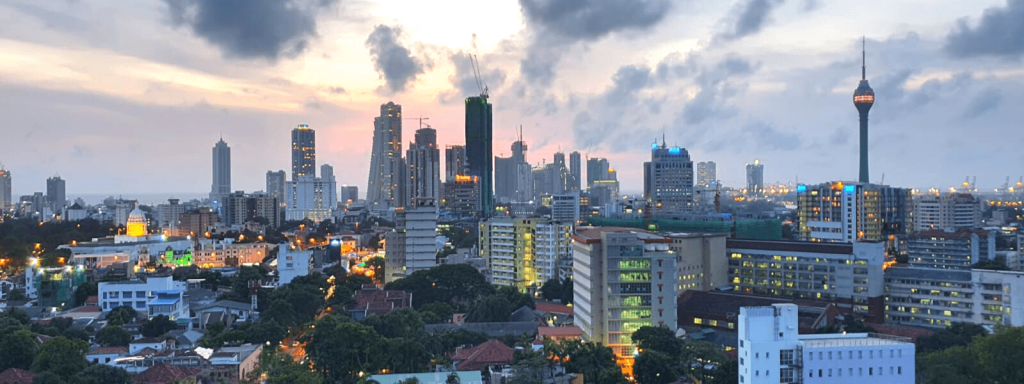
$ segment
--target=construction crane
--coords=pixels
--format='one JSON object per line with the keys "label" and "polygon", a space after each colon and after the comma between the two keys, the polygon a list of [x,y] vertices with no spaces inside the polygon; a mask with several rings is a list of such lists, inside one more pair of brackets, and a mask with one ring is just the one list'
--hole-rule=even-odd
{"label": "construction crane", "polygon": [[489,98],[487,85],[483,81],[479,70],[480,66],[476,55],[469,55],[472,67],[476,82],[481,93],[480,96],[485,99]]}
{"label": "construction crane", "polygon": [[424,120],[429,120],[429,117],[424,117],[420,116],[422,117],[404,118],[402,119],[409,120],[418,120],[419,122],[419,127],[422,128],[427,127],[425,128],[430,128],[432,127],[428,124],[424,123]]}

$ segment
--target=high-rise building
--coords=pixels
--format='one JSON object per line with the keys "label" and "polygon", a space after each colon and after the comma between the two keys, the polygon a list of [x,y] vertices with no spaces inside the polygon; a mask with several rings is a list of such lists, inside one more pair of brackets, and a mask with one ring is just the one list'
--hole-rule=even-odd
{"label": "high-rise building", "polygon": [[967,193],[951,193],[946,195],[930,194],[914,198],[914,222],[915,230],[920,231],[935,229],[958,229],[962,228],[973,229],[982,227],[981,201],[978,197]]}
{"label": "high-rise building", "polygon": [[569,160],[569,170],[567,190],[574,191],[581,191],[582,166],[580,153],[576,151],[570,153]]}
{"label": "high-rise building", "polygon": [[[331,183],[331,185],[336,186],[336,180],[332,166],[328,164],[324,164],[320,166],[321,174],[320,178],[325,182]],[[325,191],[325,193],[330,193],[332,201],[337,201],[337,190],[333,186],[330,192]]]}
{"label": "high-rise building", "polygon": [[337,206],[337,187],[333,177],[327,179],[308,176],[304,176],[295,181],[290,182],[286,194],[286,207],[285,220],[303,220],[308,219],[318,222],[331,218],[333,211]]}
{"label": "high-rise building", "polygon": [[446,176],[445,181],[454,181],[457,175],[464,175],[468,174],[467,157],[465,146],[457,145],[448,145],[445,150],[446,168]]}
{"label": "high-rise building", "polygon": [[0,217],[2,217],[4,212],[11,208],[12,202],[12,179],[11,172],[0,165]]}
{"label": "high-rise building", "polygon": [[279,203],[283,203],[285,199],[285,192],[287,184],[286,174],[283,170],[275,171],[277,172],[268,170],[266,174],[266,192],[273,197],[278,199]]}
{"label": "high-rise building", "polygon": [[436,130],[430,127],[418,129],[415,133],[415,141],[410,146],[406,153],[406,175],[405,180],[406,190],[405,197],[407,206],[412,206],[415,199],[426,198],[435,201],[430,205],[436,208],[436,202],[440,197],[440,152],[437,145]]}
{"label": "high-rise building", "polygon": [[316,177],[315,131],[305,124],[301,124],[292,130],[291,135],[292,181],[295,181],[304,176]]}
{"label": "high-rise building", "polygon": [[587,163],[587,184],[588,188],[593,187],[594,181],[601,180],[611,180],[609,173],[610,166],[606,158],[588,158]]}
{"label": "high-rise building", "polygon": [[696,166],[695,183],[698,186],[711,186],[717,180],[716,163],[713,161],[698,162]]}
{"label": "high-rise building", "polygon": [[739,382],[755,384],[766,383],[847,383],[882,382],[900,384],[915,384],[915,344],[908,338],[868,333],[818,334],[799,334],[800,323],[797,304],[783,303],[762,307],[741,307],[738,320],[739,358]]}
{"label": "high-rise building", "polygon": [[501,203],[520,202],[527,202],[534,198],[534,183],[532,173],[533,169],[527,161],[527,145],[520,136],[518,140],[511,145],[512,155],[507,158],[495,157],[495,199]]}
{"label": "high-rise building", "polygon": [[756,196],[761,194],[764,188],[763,175],[763,165],[758,158],[751,164],[746,164],[746,176],[747,186],[746,188],[748,196]]}
{"label": "high-rise building", "polygon": [[652,204],[654,213],[658,215],[669,215],[693,211],[694,205],[694,175],[693,164],[686,149],[678,147],[668,147],[663,141],[660,146],[656,143],[652,144],[651,161],[644,163],[644,198]]}
{"label": "high-rise building", "polygon": [[367,203],[372,209],[385,210],[406,205],[401,195],[404,195],[402,147],[402,113],[401,106],[391,102],[380,106],[380,116],[374,118],[374,132],[367,192]]}
{"label": "high-rise building", "polygon": [[436,205],[437,199],[429,197],[421,197],[413,200],[410,205],[404,211],[405,248],[404,273],[407,276],[417,271],[427,270],[436,266],[437,246],[437,231],[438,209]]}
{"label": "high-rise building", "polygon": [[230,148],[222,137],[215,145],[212,150],[212,183],[210,195],[210,200],[214,202],[218,202],[231,192],[231,159]]}
{"label": "high-rise building", "polygon": [[859,182],[864,183],[870,183],[869,176],[868,161],[868,116],[875,99],[875,95],[866,78],[866,53],[862,48],[862,78],[853,96],[853,101],[859,113],[860,133],[860,159]]}
{"label": "high-rise building", "polygon": [[619,365],[627,373],[631,372],[633,358],[636,347],[630,336],[639,328],[645,326],[664,326],[675,332],[678,326],[676,298],[678,294],[676,272],[676,257],[670,250],[670,239],[641,230],[609,227],[589,227],[579,229],[572,235],[574,295],[574,324],[580,327],[587,341],[603,343],[612,349]]}
{"label": "high-rise building", "polygon": [[481,183],[479,178],[475,176],[461,175],[456,175],[455,179],[444,183],[444,189],[441,204],[442,209],[450,212],[457,217],[479,217],[482,212],[480,206],[482,199],[480,198],[481,190]]}
{"label": "high-rise building", "polygon": [[566,193],[551,195],[551,217],[554,221],[574,226],[580,221],[580,198],[580,191],[571,191]]}
{"label": "high-rise building", "polygon": [[157,226],[164,230],[172,230],[180,228],[180,216],[187,211],[187,206],[179,203],[180,200],[175,198],[170,198],[166,204],[157,204],[157,212],[156,216]]}
{"label": "high-rise building", "polygon": [[237,191],[226,196],[222,212],[226,225],[242,225],[249,221],[259,221],[259,219],[265,219],[269,228],[277,228],[282,224],[279,212],[279,204],[276,198],[266,193],[255,193],[247,194],[242,191]]}
{"label": "high-rise building", "polygon": [[359,194],[357,186],[342,185],[340,188],[341,197],[340,195],[340,203],[345,205],[353,203],[359,200]]}
{"label": "high-rise building", "polygon": [[890,236],[904,236],[910,233],[914,227],[912,209],[913,203],[911,190],[875,184],[833,182],[816,185],[797,185],[797,234],[800,239],[821,242],[888,241]]}
{"label": "high-rise building", "polygon": [[679,292],[690,290],[706,291],[723,287],[729,285],[728,266],[728,259],[722,256],[726,254],[726,241],[727,235],[722,233],[671,233],[666,235],[671,239],[670,249],[675,253],[677,266],[678,286]]}
{"label": "high-rise building", "polygon": [[47,187],[46,198],[54,214],[60,214],[63,210],[66,204],[66,182],[58,176],[53,176],[55,177],[48,178],[46,182]]}
{"label": "high-rise building", "polygon": [[570,234],[573,226],[541,218],[493,218],[480,224],[480,257],[486,260],[491,269],[491,277],[493,285],[514,287],[521,292],[525,292],[530,288],[538,288],[551,278],[559,278],[559,261],[571,261],[572,254]]}
{"label": "high-rise building", "polygon": [[908,262],[910,266],[937,269],[951,269],[970,270],[975,263],[995,259],[996,247],[996,236],[995,231],[963,229],[957,230],[947,229],[945,230],[930,230],[912,233],[907,239],[907,248]]}
{"label": "high-rise building", "polygon": [[493,210],[494,204],[493,152],[492,143],[493,139],[492,116],[492,105],[488,102],[486,94],[466,98],[465,132],[468,175],[478,177],[480,182],[481,216],[488,214]]}

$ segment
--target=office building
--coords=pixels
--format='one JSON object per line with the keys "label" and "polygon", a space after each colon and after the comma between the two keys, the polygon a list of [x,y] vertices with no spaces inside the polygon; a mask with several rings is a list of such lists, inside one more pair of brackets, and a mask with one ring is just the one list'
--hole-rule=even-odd
{"label": "office building", "polygon": [[446,168],[446,176],[445,181],[454,181],[457,175],[464,175],[468,174],[467,157],[465,146],[457,145],[447,145],[445,150]]}
{"label": "office building", "polygon": [[423,271],[437,266],[437,230],[438,211],[435,198],[415,198],[411,205],[396,211],[396,229],[385,235],[385,281],[390,282],[409,275],[417,271]]}
{"label": "office building", "polygon": [[675,254],[677,270],[679,292],[690,290],[706,291],[730,286],[729,273],[729,259],[722,256],[726,254],[726,233],[667,233],[663,235],[671,239],[670,248]]}
{"label": "office building", "polygon": [[753,163],[746,165],[746,190],[748,196],[758,196],[762,194],[764,189],[764,184],[763,175],[764,167],[759,159],[755,159]]}
{"label": "office building", "polygon": [[493,169],[493,150],[492,105],[488,102],[486,93],[479,96],[466,98],[465,134],[468,175],[478,177],[480,185],[480,201],[481,217],[491,212],[494,206]]}
{"label": "office building", "polygon": [[406,205],[402,198],[404,185],[403,178],[402,139],[402,115],[401,106],[390,102],[380,107],[380,116],[374,118],[374,131],[367,191],[367,203],[373,210],[386,210]]}
{"label": "office building", "polygon": [[904,237],[914,229],[912,208],[913,203],[911,190],[882,185],[859,183],[830,182],[817,185],[797,185],[797,236],[804,240],[822,242],[888,241],[890,237]]}
{"label": "office building", "polygon": [[834,301],[841,310],[865,314],[869,321],[882,322],[885,290],[883,271],[885,267],[884,242],[826,243],[728,239],[726,245],[728,258],[728,277],[734,290],[738,292],[761,295]]}
{"label": "office building", "polygon": [[441,209],[448,211],[456,217],[481,217],[481,182],[478,176],[456,175],[455,180],[450,180],[444,183],[444,191],[441,203]]}
{"label": "office building", "polygon": [[47,190],[46,195],[46,199],[49,203],[49,206],[54,214],[58,214],[62,213],[64,208],[66,205],[66,182],[58,176],[53,176],[55,177],[48,178],[46,182]]}
{"label": "office building", "polygon": [[343,185],[340,188],[340,200],[341,204],[346,205],[359,201],[359,194],[357,186]]}
{"label": "office building", "polygon": [[[410,146],[406,153],[406,175],[405,180],[406,190],[405,197],[406,201],[404,205],[411,207],[416,199],[431,199],[436,202],[440,197],[440,152],[437,145],[436,129],[430,128],[420,128],[415,133],[415,141]],[[432,205],[436,208],[436,204]]]}
{"label": "office building", "polygon": [[763,383],[847,384],[878,383],[915,384],[915,345],[907,338],[868,333],[816,334],[799,334],[798,306],[794,304],[784,303],[760,307],[741,307],[739,315],[739,343],[738,354],[740,383],[758,384]]}
{"label": "office building", "polygon": [[[324,164],[320,166],[321,174],[320,179],[326,182],[329,182],[336,186],[336,180],[332,166],[328,164]],[[337,201],[337,190],[333,188],[329,193],[333,196],[330,197],[335,201]]]}
{"label": "office building", "polygon": [[609,180],[609,172],[610,166],[607,159],[603,158],[587,158],[587,184],[588,188],[592,187],[595,180]]}
{"label": "office building", "polygon": [[902,266],[896,265],[885,270],[886,287],[888,292],[886,300],[886,322],[938,328],[945,328],[959,322],[991,326],[1001,325],[1017,327],[1024,326],[1024,273],[1016,271],[1001,271],[974,269],[970,270],[937,269]]}
{"label": "office building", "polygon": [[11,209],[13,197],[12,196],[12,177],[11,172],[0,165],[0,217],[2,217],[4,212]]}
{"label": "office building", "polygon": [[947,230],[933,230],[912,233],[907,239],[907,251],[909,264],[914,267],[968,270],[975,264],[982,261],[995,259],[996,248],[996,231],[960,229],[956,231],[949,229]]}
{"label": "office building", "polygon": [[563,194],[567,192],[567,170],[564,165],[564,161],[557,161],[560,159],[564,160],[564,154],[555,153],[556,162],[550,163],[532,170],[533,183],[534,189],[534,199],[539,200],[543,197],[559,194]]}
{"label": "office building", "polygon": [[581,191],[582,173],[582,166],[580,153],[576,151],[570,153],[569,160],[568,183],[567,190],[574,191]]}
{"label": "office building", "polygon": [[333,210],[337,207],[337,194],[336,183],[332,176],[328,179],[306,176],[289,183],[289,187],[286,191],[286,201],[285,220],[303,220],[308,219],[317,222],[331,218]]}
{"label": "office building", "polygon": [[292,181],[295,181],[303,177],[316,177],[315,131],[305,124],[300,124],[291,131],[291,147]]}
{"label": "office building", "polygon": [[574,191],[561,194],[551,195],[551,219],[558,222],[574,226],[581,221],[580,213],[581,205],[581,200],[580,191]]}
{"label": "office building", "polygon": [[935,194],[928,194],[914,198],[914,224],[915,230],[919,231],[953,229],[959,229],[963,228],[970,229],[981,228],[982,222],[981,199],[971,194],[965,193],[950,193],[945,195]]}
{"label": "office building", "polygon": [[714,206],[715,197],[718,191],[718,186],[716,164],[714,161],[697,162],[695,174],[695,188],[694,186],[695,201],[698,207],[705,211],[711,210]]}
{"label": "office building", "polygon": [[875,99],[873,90],[869,85],[866,76],[866,53],[862,48],[862,78],[853,96],[853,101],[858,111],[859,116],[860,146],[860,156],[859,183],[870,183],[868,164],[868,116]]}
{"label": "office building", "polygon": [[212,183],[210,195],[210,200],[216,203],[221,202],[225,196],[231,193],[231,153],[230,148],[222,138],[212,147]]}
{"label": "office building", "polygon": [[595,180],[589,189],[590,205],[593,206],[603,206],[606,204],[612,203],[620,197],[619,182],[616,180]]}
{"label": "office building", "polygon": [[268,170],[266,174],[266,192],[272,197],[277,198],[280,203],[284,203],[286,196],[287,183],[286,174],[283,170],[275,171],[270,171]]}
{"label": "office building", "polygon": [[264,243],[234,243],[232,239],[226,239],[224,240],[215,240],[208,243],[204,242],[199,244],[199,246],[193,249],[193,264],[201,268],[215,268],[248,265],[261,265],[270,250],[270,244]]}
{"label": "office building", "polygon": [[677,214],[694,211],[694,175],[693,164],[686,149],[678,147],[668,147],[663,141],[660,146],[656,143],[652,144],[651,161],[644,163],[644,198],[652,204],[654,214],[660,216]]}
{"label": "office building", "polygon": [[385,261],[384,270],[385,274],[384,279],[385,283],[389,283],[405,277],[406,260],[405,249],[405,242],[404,221],[404,210],[400,209],[395,211],[396,227],[384,234],[384,257]]}
{"label": "office building", "polygon": [[550,279],[559,277],[559,263],[571,261],[571,238],[572,226],[541,218],[492,218],[480,224],[479,239],[480,257],[486,261],[490,267],[492,284],[513,287],[522,292],[527,292],[532,289],[537,289]]}
{"label": "office building", "polygon": [[717,181],[716,163],[713,161],[698,162],[696,166],[695,183],[698,186],[709,186]]}
{"label": "office building", "polygon": [[677,328],[677,289],[675,256],[670,250],[670,239],[640,230],[610,227],[588,227],[579,229],[572,235],[573,241],[574,324],[580,327],[586,340],[601,343],[611,348],[615,354],[619,365],[627,373],[631,373],[635,348],[630,335],[642,326],[665,326],[674,332]]}
{"label": "office building", "polygon": [[251,221],[258,222],[265,219],[269,228],[277,228],[282,224],[279,207],[280,205],[276,198],[266,193],[251,193],[247,194],[242,191],[237,191],[226,196],[222,211],[222,216],[225,223],[230,226],[240,226]]}

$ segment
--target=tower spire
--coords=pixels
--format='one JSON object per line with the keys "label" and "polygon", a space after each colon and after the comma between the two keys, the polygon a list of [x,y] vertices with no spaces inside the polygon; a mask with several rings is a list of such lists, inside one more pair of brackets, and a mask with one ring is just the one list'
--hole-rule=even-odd
{"label": "tower spire", "polygon": [[862,80],[866,80],[866,37],[862,35]]}

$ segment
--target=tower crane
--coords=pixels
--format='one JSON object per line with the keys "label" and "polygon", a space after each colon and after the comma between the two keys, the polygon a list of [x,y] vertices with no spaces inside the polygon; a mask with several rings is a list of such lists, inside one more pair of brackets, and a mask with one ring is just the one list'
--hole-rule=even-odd
{"label": "tower crane", "polygon": [[429,120],[429,117],[424,117],[420,116],[422,117],[402,118],[405,120],[418,120],[419,122],[419,127],[422,128],[430,128],[432,127],[428,124],[424,123],[424,120]]}
{"label": "tower crane", "polygon": [[476,82],[481,93],[480,96],[486,99],[489,97],[488,92],[488,87],[483,81],[480,75],[479,67],[479,63],[476,55],[469,55],[472,67]]}

